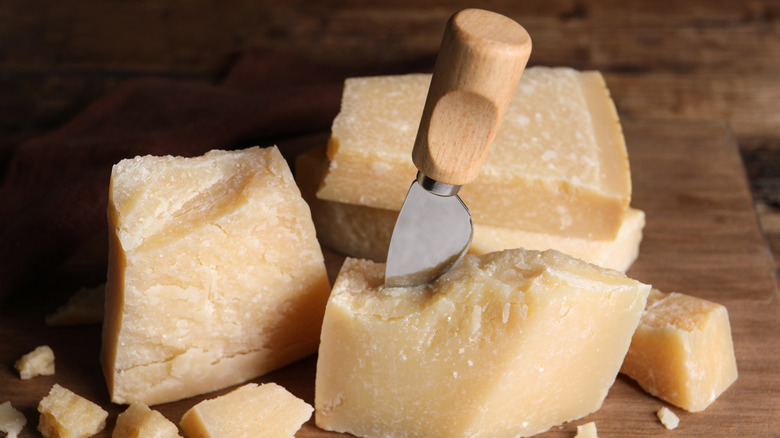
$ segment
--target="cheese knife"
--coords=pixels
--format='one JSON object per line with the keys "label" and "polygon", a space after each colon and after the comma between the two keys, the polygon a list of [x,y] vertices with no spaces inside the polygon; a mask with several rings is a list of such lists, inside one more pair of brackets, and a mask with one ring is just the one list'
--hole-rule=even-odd
{"label": "cheese knife", "polygon": [[408,192],[393,231],[386,261],[385,284],[391,287],[412,286],[430,282],[454,267],[469,249],[473,234],[473,226],[468,209],[457,194],[460,187],[476,178],[530,55],[531,39],[524,28],[508,17],[482,9],[465,9],[452,16],[446,25],[412,153],[412,160],[419,171]]}

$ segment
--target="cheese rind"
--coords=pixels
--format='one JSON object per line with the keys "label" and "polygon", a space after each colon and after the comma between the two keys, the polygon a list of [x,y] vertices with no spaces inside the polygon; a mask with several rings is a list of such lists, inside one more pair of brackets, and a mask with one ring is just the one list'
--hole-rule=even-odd
{"label": "cheese rind", "polygon": [[39,402],[38,409],[40,416],[38,429],[45,438],[85,438],[96,434],[103,430],[108,413],[98,405],[55,383],[49,393]]}
{"label": "cheese rind", "polygon": [[151,405],[175,400],[243,382],[316,352],[325,304],[330,289],[323,258],[308,208],[295,183],[286,162],[276,148],[254,148],[237,151],[212,151],[200,157],[139,157],[117,163],[112,172],[109,205],[110,243],[102,358],[103,368],[113,402],[119,403],[141,402]]}
{"label": "cheese rind", "polygon": [[262,385],[247,384],[225,395],[198,403],[184,414],[180,423],[187,436],[203,438],[238,438],[242,437],[265,438],[277,438],[292,437],[311,416],[313,408],[305,402],[275,383],[267,383]]}
{"label": "cheese rind", "polygon": [[6,438],[16,438],[23,428],[27,421],[23,413],[17,410],[12,406],[10,401],[7,401],[0,404],[0,432],[6,433]]}
{"label": "cheese rind", "polygon": [[696,412],[705,409],[737,379],[738,373],[727,309],[721,305],[707,300],[678,293],[666,294],[654,288],[648,299],[648,303],[620,371],[635,380],[645,391],[687,411]]}
{"label": "cheese rind", "polygon": [[645,303],[649,287],[626,277],[621,273],[596,267],[554,250],[542,252],[517,249],[482,255],[467,255],[457,267],[430,284],[411,288],[386,288],[383,284],[384,265],[365,260],[347,259],[337,279],[326,309],[317,366],[315,390],[315,418],[319,428],[367,437],[489,436],[494,437],[529,436],[598,410],[616,376]]}
{"label": "cheese rind", "polygon": [[[525,70],[477,179],[463,187],[459,193],[477,223],[551,234],[559,234],[598,239],[611,239],[616,237],[631,198],[631,183],[628,157],[617,113],[602,76],[597,72],[580,72],[565,68],[532,67]],[[411,160],[411,152],[430,80],[430,74],[404,75],[346,79],[341,110],[334,120],[328,150],[330,166],[316,195],[323,199],[399,211],[416,170]]]}
{"label": "cheese rind", "polygon": [[158,411],[151,409],[143,403],[136,402],[131,404],[126,410],[118,415],[116,421],[116,425],[112,433],[112,438],[182,438],[178,431],[176,425],[166,418]]}
{"label": "cheese rind", "polygon": [[47,345],[43,345],[37,347],[32,351],[24,355],[15,362],[14,366],[19,373],[21,379],[26,380],[38,376],[54,375],[55,371],[55,358],[53,350]]}
{"label": "cheese rind", "polygon": [[[296,157],[296,179],[306,200],[310,205],[319,240],[324,246],[353,258],[366,258],[379,262],[385,261],[393,229],[398,215],[396,211],[320,199],[316,197],[316,189],[327,166],[325,151],[321,148],[314,148]],[[628,269],[637,258],[645,224],[645,214],[640,210],[629,208],[624,218],[617,236],[613,239],[601,240],[533,232],[522,230],[474,223],[474,232],[470,252],[480,254],[519,247],[537,250],[555,249],[599,266],[624,271]]]}

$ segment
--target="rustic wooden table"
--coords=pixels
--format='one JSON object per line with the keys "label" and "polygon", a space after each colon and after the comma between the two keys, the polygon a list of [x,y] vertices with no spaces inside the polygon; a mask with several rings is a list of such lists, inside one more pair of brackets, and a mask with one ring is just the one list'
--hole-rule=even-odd
{"label": "rustic wooden table", "polygon": [[[773,435],[780,425],[780,329],[776,269],[780,259],[780,2],[776,0],[647,0],[529,0],[521,2],[483,0],[478,6],[508,15],[524,25],[535,41],[530,64],[602,70],[625,126],[634,177],[636,206],[648,212],[648,224],[640,258],[629,274],[669,291],[676,289],[725,303],[731,313],[741,378],[727,396],[703,414],[682,414],[683,426],[675,432],[688,436]],[[457,10],[474,5],[464,1],[335,1],[193,0],[186,2],[97,0],[53,1],[5,0],[0,8],[0,166],[19,141],[53,129],[128,78],[151,75],[184,80],[217,81],[239,53],[257,47],[275,47],[321,61],[354,65],[391,64],[429,57],[437,51],[445,20]],[[15,399],[35,426],[35,402],[54,381],[66,381],[85,395],[108,404],[93,355],[99,343],[99,329],[88,327],[56,332],[41,325],[39,308],[24,304],[13,314],[1,314],[0,326],[0,402]],[[595,418],[604,436],[661,435],[651,415],[660,405],[622,377]],[[44,336],[63,353],[58,375],[27,386],[19,385],[11,367],[13,360]],[[310,402],[313,358],[268,376],[288,385]],[[190,401],[160,407],[175,422]],[[326,436],[309,423],[300,436]],[[573,424],[547,435],[573,436]],[[111,407],[112,418],[121,408]],[[23,436],[35,436],[28,428]]]}

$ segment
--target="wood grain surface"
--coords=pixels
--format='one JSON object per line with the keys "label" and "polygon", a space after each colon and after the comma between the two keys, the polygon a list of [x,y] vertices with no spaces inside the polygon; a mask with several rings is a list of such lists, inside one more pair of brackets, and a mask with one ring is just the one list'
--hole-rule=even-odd
{"label": "wood grain surface", "polygon": [[[676,291],[716,301],[728,306],[740,378],[706,411],[693,414],[671,407],[681,418],[680,428],[668,433],[658,421],[654,413],[666,404],[648,395],[629,379],[619,375],[600,412],[540,435],[550,437],[572,437],[578,424],[595,420],[601,437],[638,436],[777,436],[780,414],[780,302],[773,261],[760,229],[739,153],[727,124],[721,122],[689,121],[626,121],[624,126],[632,167],[634,187],[633,206],[646,212],[647,224],[639,258],[627,275],[669,292]],[[117,414],[124,408],[110,403],[98,362],[100,325],[51,329],[42,322],[45,314],[57,306],[43,295],[18,302],[0,314],[0,401],[10,400],[29,420],[21,437],[37,437],[37,403],[56,382],[105,407],[110,413],[107,429],[99,437],[109,437]],[[307,401],[313,404],[316,355],[260,378],[256,382],[276,381]],[[21,381],[11,366],[17,358],[41,344],[51,345],[57,356],[57,374]],[[202,399],[226,392],[222,391],[155,407],[176,423],[187,409]],[[296,435],[300,437],[340,436],[317,429],[312,420]],[[315,143],[328,135],[303,138]]]}

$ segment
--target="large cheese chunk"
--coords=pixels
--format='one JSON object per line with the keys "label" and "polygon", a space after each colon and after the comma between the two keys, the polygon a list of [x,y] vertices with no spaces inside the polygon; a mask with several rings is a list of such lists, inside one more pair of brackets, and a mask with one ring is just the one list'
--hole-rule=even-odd
{"label": "large cheese chunk", "polygon": [[316,351],[329,285],[323,259],[309,211],[282,156],[276,148],[251,148],[240,151],[212,151],[201,157],[139,157],[119,162],[112,171],[109,203],[110,261],[106,294],[106,316],[103,329],[102,363],[113,402],[120,403],[141,402],[150,405],[171,401],[242,382],[275,369]]}
{"label": "large cheese chunk", "polygon": [[188,437],[211,438],[240,438],[244,437],[263,438],[292,438],[305,422],[311,418],[313,407],[275,383],[268,383],[259,386],[255,384],[247,384],[225,395],[199,403],[185,413],[181,421],[181,425]]}
{"label": "large cheese chunk", "polygon": [[[310,205],[319,240],[325,246],[350,257],[365,258],[380,262],[385,261],[393,229],[398,215],[398,211],[325,200],[316,197],[317,186],[327,166],[324,148],[314,148],[296,157],[296,178],[304,197]],[[640,210],[629,208],[614,239],[602,240],[552,234],[474,223],[474,234],[470,252],[480,254],[519,247],[538,250],[555,249],[599,266],[624,271],[628,269],[637,258],[645,224],[645,214]]]}
{"label": "large cheese chunk", "polygon": [[[559,234],[598,239],[613,239],[618,233],[631,198],[630,168],[624,140],[616,111],[602,76],[597,72],[580,72],[566,68],[531,67],[524,72],[477,179],[461,188],[460,194],[477,223],[551,234]],[[345,83],[340,112],[333,122],[328,151],[330,166],[317,195],[324,199],[399,211],[416,170],[410,157],[431,76],[426,74],[349,78]]]}
{"label": "large cheese chunk", "polygon": [[481,255],[468,255],[451,271],[429,284],[410,288],[388,288],[383,285],[384,265],[365,260],[347,258],[337,279],[326,310],[317,365],[315,391],[315,416],[317,425],[326,430],[350,433],[362,437],[464,437],[475,436],[506,437],[529,436],[598,410],[615,379],[637,325],[650,287],[631,279],[621,273],[591,265],[554,250],[542,252],[517,249]]}
{"label": "large cheese chunk", "polygon": [[98,405],[55,383],[48,394],[39,402],[38,409],[40,416],[38,427],[39,432],[46,438],[85,438],[93,436],[104,429],[108,413]]}
{"label": "large cheese chunk", "polygon": [[144,404],[139,402],[134,402],[126,410],[118,415],[116,421],[116,425],[110,438],[182,438],[176,425],[162,415],[159,411],[153,410]]}
{"label": "large cheese chunk", "polygon": [[721,305],[707,300],[678,293],[666,294],[654,288],[648,299],[647,307],[643,314],[622,367],[621,372],[635,380],[647,392],[681,408],[693,412],[704,410],[737,379],[738,374],[727,309]]}

